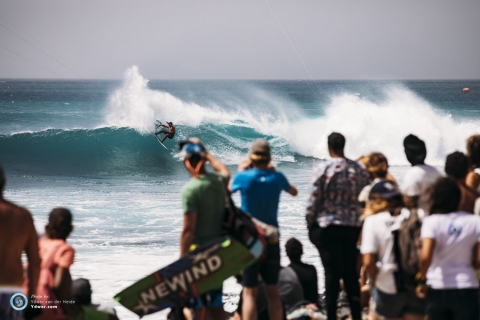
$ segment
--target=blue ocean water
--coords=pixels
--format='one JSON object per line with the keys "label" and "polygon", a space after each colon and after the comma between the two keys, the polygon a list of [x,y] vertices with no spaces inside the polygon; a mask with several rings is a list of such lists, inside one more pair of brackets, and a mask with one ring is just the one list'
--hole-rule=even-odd
{"label": "blue ocean water", "polygon": [[[201,138],[211,152],[228,165],[233,173],[240,160],[246,157],[251,141],[262,136],[272,144],[274,164],[301,190],[297,198],[283,194],[279,210],[282,243],[292,236],[298,237],[305,245],[305,260],[321,269],[318,253],[309,243],[303,218],[309,178],[314,165],[327,158],[326,137],[333,131],[343,132],[347,139],[346,153],[351,159],[375,150],[384,152],[392,166],[391,170],[400,182],[407,165],[401,142],[408,133],[416,134],[426,141],[428,152],[427,162],[442,167],[446,153],[465,149],[465,140],[469,135],[480,132],[480,81],[319,81],[315,83],[300,81],[146,81],[135,66],[127,70],[123,81],[52,81],[0,80],[0,159],[8,178],[5,197],[29,209],[39,225],[45,224],[50,209],[57,206],[69,207],[73,212],[75,228],[70,240],[76,251],[76,260],[72,270],[74,277],[84,277],[92,280],[95,301],[113,304],[113,295],[140,278],[177,258],[182,216],[179,190],[189,178],[181,162],[175,143],[193,136]],[[178,126],[175,139],[166,141],[167,151],[152,136],[154,119],[173,122]],[[231,308],[238,287],[231,278],[225,285],[227,308]],[[122,318],[135,319],[134,315],[121,307],[116,307]],[[471,93],[462,93],[463,87],[470,87]],[[288,264],[283,253],[282,264]]]}

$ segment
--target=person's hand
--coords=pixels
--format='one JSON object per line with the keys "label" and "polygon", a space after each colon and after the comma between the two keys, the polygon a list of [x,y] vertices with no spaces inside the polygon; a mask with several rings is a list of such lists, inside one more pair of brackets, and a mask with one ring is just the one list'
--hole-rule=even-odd
{"label": "person's hand", "polygon": [[242,171],[248,169],[250,169],[252,166],[252,162],[249,158],[245,158],[247,159],[242,160],[238,166],[238,171]]}
{"label": "person's hand", "polygon": [[423,285],[417,285],[415,292],[418,298],[424,299],[426,296],[428,288],[426,285],[422,284]]}

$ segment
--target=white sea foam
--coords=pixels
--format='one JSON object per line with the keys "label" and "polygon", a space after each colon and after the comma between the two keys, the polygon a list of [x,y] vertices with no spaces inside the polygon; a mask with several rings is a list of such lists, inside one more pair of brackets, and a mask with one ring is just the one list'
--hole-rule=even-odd
{"label": "white sea foam", "polygon": [[[384,152],[392,165],[403,165],[407,164],[403,151],[402,140],[410,133],[415,134],[426,142],[428,151],[427,162],[436,165],[442,165],[446,154],[458,150],[463,150],[467,136],[480,131],[479,122],[454,120],[451,115],[438,111],[427,101],[402,86],[388,86],[384,88],[386,98],[379,101],[372,101],[355,94],[342,94],[332,97],[328,106],[317,106],[324,109],[324,117],[310,118],[293,102],[263,90],[251,89],[255,96],[260,101],[257,106],[247,102],[228,100],[224,106],[215,105],[203,106],[193,103],[188,103],[166,92],[148,89],[148,81],[141,76],[137,67],[133,66],[126,71],[123,86],[113,93],[105,113],[105,126],[130,127],[144,134],[152,132],[153,119],[168,119],[179,125],[194,127],[204,124],[224,124],[249,127],[261,134],[282,138],[289,145],[290,150],[305,156],[310,156],[322,159],[329,157],[326,145],[327,136],[334,131],[343,133],[347,137],[346,153],[353,158],[372,151]],[[231,137],[230,141],[237,146],[242,145],[237,138]],[[226,150],[230,155],[232,150]]]}

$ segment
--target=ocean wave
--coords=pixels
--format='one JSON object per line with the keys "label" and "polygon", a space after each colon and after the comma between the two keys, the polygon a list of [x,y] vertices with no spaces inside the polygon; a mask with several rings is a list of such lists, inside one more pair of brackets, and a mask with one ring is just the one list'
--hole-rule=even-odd
{"label": "ocean wave", "polygon": [[[227,131],[215,133],[226,139],[236,148],[248,148],[248,144],[256,137],[265,136],[271,139],[278,138],[287,153],[321,159],[328,158],[327,137],[331,132],[342,132],[347,138],[346,151],[348,156],[354,158],[373,151],[384,152],[392,165],[408,165],[403,152],[403,138],[409,134],[416,134],[426,142],[428,151],[427,162],[436,165],[443,165],[446,154],[458,150],[464,150],[465,141],[469,135],[480,132],[480,126],[476,120],[462,119],[453,119],[451,114],[439,111],[430,103],[402,85],[385,85],[382,90],[382,99],[364,97],[357,93],[332,93],[328,104],[313,106],[323,111],[323,115],[314,117],[306,113],[297,103],[277,94],[256,88],[251,88],[243,95],[247,98],[243,101],[225,96],[223,104],[218,102],[202,105],[192,102],[186,102],[164,91],[153,90],[148,87],[148,82],[139,72],[135,65],[126,71],[123,85],[111,95],[109,103],[105,110],[105,125],[131,128],[142,134],[151,132],[153,119],[167,119],[185,127],[194,128],[204,125],[211,125],[213,129],[220,127]],[[185,137],[192,135],[192,129],[186,130]]]}

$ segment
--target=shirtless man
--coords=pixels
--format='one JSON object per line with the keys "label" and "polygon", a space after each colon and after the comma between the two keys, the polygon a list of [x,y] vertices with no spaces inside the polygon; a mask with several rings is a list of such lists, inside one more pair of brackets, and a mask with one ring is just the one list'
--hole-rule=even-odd
{"label": "shirtless man", "polygon": [[158,129],[159,127],[163,127],[168,128],[168,130],[162,129],[155,133],[155,135],[161,134],[162,132],[165,136],[161,141],[162,144],[167,138],[171,139],[174,137],[175,133],[175,127],[174,127],[172,122],[167,122],[166,121],[167,125],[165,125],[160,122],[159,123],[156,127]]}
{"label": "shirtless man", "polygon": [[2,198],[6,180],[3,169],[0,165],[0,319],[8,319],[13,320],[29,318],[29,314],[35,310],[27,307],[24,311],[18,311],[12,308],[10,301],[13,294],[22,293],[23,274],[23,270],[21,258],[22,252],[25,251],[28,259],[28,277],[29,281],[28,296],[28,301],[32,300],[31,297],[36,291],[39,276],[40,264],[37,234],[35,230],[32,217],[29,211],[14,204]]}

